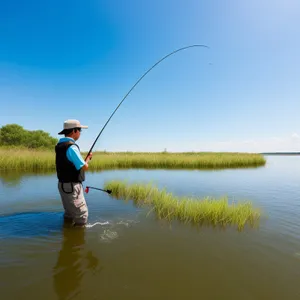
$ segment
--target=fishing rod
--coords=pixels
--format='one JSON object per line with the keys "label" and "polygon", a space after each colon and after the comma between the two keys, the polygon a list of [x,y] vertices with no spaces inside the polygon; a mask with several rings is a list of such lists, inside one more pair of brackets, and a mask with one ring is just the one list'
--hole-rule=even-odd
{"label": "fishing rod", "polygon": [[177,52],[190,48],[195,47],[202,47],[209,48],[209,47],[205,45],[195,44],[196,45],[191,45],[184,47],[178,49],[170,53],[162,58],[158,61],[142,75],[139,79],[133,86],[125,96],[113,112],[105,124],[96,138],[89,151],[85,159],[85,161],[90,154],[98,139],[109,122],[112,117],[121,105],[123,102],[135,87],[151,70],[165,59],[170,56],[176,53]]}
{"label": "fishing rod", "polygon": [[87,194],[89,191],[89,189],[93,189],[102,191],[107,193],[110,194],[112,193],[112,190],[106,190],[102,189],[89,186],[86,186],[85,191]]}

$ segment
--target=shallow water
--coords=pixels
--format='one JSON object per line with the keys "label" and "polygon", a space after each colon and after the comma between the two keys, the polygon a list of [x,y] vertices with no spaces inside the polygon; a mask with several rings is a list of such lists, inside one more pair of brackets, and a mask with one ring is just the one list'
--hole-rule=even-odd
{"label": "shallow water", "polygon": [[262,219],[258,228],[239,232],[235,229],[194,228],[186,224],[170,223],[157,220],[153,214],[148,214],[148,209],[135,207],[131,202],[125,203],[99,191],[91,190],[86,196],[90,211],[89,226],[85,229],[73,229],[63,225],[61,204],[57,189],[55,174],[0,174],[0,279],[1,299],[170,299],[300,299],[300,223],[300,156],[267,156],[267,165],[263,168],[209,171],[123,170],[87,174],[86,184],[100,188],[106,180],[125,179],[131,182],[151,182],[176,194],[198,197],[227,195],[231,200],[249,200],[262,209],[266,216]]}

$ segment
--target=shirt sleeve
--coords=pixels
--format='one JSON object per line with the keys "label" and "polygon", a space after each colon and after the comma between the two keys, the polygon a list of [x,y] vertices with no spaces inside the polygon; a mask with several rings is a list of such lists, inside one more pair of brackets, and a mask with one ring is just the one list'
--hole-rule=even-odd
{"label": "shirt sleeve", "polygon": [[79,148],[74,145],[73,145],[69,147],[67,151],[67,158],[74,164],[76,169],[78,170],[84,166],[85,164],[85,162],[82,157],[78,149]]}

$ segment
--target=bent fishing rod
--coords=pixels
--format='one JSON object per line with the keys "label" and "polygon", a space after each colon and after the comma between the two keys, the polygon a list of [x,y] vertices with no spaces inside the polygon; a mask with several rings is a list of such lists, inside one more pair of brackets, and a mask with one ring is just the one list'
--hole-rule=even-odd
{"label": "bent fishing rod", "polygon": [[[195,45],[191,45],[180,48],[168,54],[159,60],[142,75],[139,79],[132,87],[124,97],[113,112],[105,124],[96,138],[89,151],[85,159],[86,160],[88,156],[89,156],[97,141],[107,125],[115,113],[121,105],[131,92],[142,79],[154,68],[164,60],[170,56],[180,51],[190,48],[196,47],[200,47],[209,48],[208,46],[199,44],[193,44]],[[105,192],[109,192],[108,191],[100,189],[98,189]]]}

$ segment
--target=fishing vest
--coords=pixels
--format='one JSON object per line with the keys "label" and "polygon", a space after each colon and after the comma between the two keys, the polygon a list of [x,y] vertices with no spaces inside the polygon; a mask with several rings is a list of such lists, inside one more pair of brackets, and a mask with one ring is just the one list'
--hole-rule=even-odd
{"label": "fishing vest", "polygon": [[84,181],[85,179],[85,173],[83,169],[78,170],[76,169],[74,164],[68,160],[66,153],[69,147],[73,145],[77,146],[79,150],[80,150],[78,145],[72,142],[66,142],[59,143],[55,146],[56,158],[56,169],[58,180],[61,182],[76,182],[74,183],[80,182],[80,183]]}

